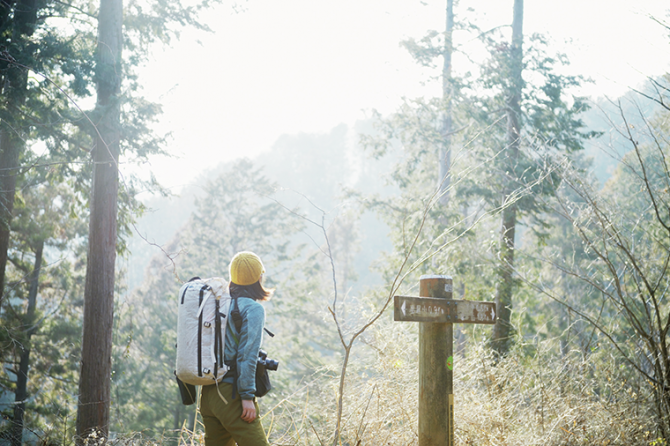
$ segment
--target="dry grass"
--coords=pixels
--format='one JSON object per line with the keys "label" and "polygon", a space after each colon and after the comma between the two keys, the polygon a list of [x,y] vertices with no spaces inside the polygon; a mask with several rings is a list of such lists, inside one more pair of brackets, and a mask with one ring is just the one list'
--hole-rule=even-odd
{"label": "dry grass", "polygon": [[[650,395],[646,386],[615,358],[600,350],[586,356],[576,351],[558,355],[552,343],[519,346],[506,358],[496,363],[482,345],[467,345],[467,356],[457,355],[455,363],[455,444],[485,446],[574,446],[581,445],[616,446],[666,446],[665,442],[656,438]],[[359,354],[347,383],[344,420],[340,444],[349,446],[368,445],[418,445],[418,361],[416,347],[398,341],[408,335],[402,330],[387,329],[383,336],[367,339],[366,345],[359,347]],[[263,423],[273,445],[332,445],[333,441],[337,377],[329,372],[289,394],[262,400]],[[202,425],[197,425],[195,433],[183,428],[178,441],[179,446],[198,446],[204,444]],[[142,444],[136,437],[117,441],[117,444]],[[158,443],[177,444],[173,440]]]}
{"label": "dry grass", "polygon": [[520,357],[514,354],[496,364],[481,349],[464,361],[464,366],[457,370],[455,387],[457,444],[466,445],[630,445],[648,445],[654,437],[653,415],[650,411],[650,395],[644,393],[637,382],[613,358],[596,355],[585,357],[578,352],[557,356],[548,351],[538,351],[531,357]]}
{"label": "dry grass", "polygon": [[[656,440],[650,390],[614,358],[599,352],[586,356],[574,351],[560,356],[539,346],[517,350],[497,364],[482,346],[470,348],[468,357],[456,357],[454,382],[455,388],[455,445],[497,446],[536,445],[550,446],[595,445],[611,446],[664,445],[664,440]],[[389,352],[387,348],[366,365],[360,366],[348,382],[341,445],[418,445],[418,375],[416,354],[411,351]],[[274,418],[271,440],[276,445],[307,445],[332,444],[335,392],[333,383],[323,382],[323,394],[286,402]]]}

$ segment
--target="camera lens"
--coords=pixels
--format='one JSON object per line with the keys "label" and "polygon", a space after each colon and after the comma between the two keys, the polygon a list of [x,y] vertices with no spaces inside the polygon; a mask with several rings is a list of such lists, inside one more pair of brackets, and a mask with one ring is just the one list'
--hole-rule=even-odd
{"label": "camera lens", "polygon": [[276,360],[270,359],[266,359],[265,361],[265,365],[268,370],[275,371],[278,369],[279,362]]}

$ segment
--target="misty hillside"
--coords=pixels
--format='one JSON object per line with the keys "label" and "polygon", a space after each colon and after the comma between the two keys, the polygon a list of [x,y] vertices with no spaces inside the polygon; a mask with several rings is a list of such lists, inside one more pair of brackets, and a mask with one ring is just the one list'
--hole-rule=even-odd
{"label": "misty hillside", "polygon": [[[272,197],[290,209],[295,208],[306,216],[320,222],[323,210],[327,226],[338,219],[343,212],[352,211],[359,214],[355,232],[349,235],[356,240],[354,267],[358,275],[354,288],[361,290],[365,287],[379,284],[380,276],[373,271],[374,261],[380,253],[391,248],[383,223],[370,212],[363,212],[355,199],[347,199],[347,190],[355,190],[365,194],[389,195],[393,189],[384,179],[388,176],[390,161],[379,162],[374,160],[359,146],[359,133],[372,130],[370,123],[360,122],[352,130],[342,123],[327,134],[303,134],[282,136],[269,151],[251,160],[277,187]],[[232,163],[226,163],[211,169],[182,190],[178,195],[166,198],[157,198],[147,201],[147,213],[135,225],[142,237],[135,233],[129,242],[130,255],[126,263],[121,264],[127,268],[129,290],[139,286],[152,256],[162,255],[159,249],[151,244],[166,246],[188,220],[193,212],[195,199],[202,194],[203,185],[214,178],[226,174]],[[322,237],[317,228],[308,226],[305,230],[314,240]],[[227,276],[227,271],[222,271],[220,275]]]}
{"label": "misty hillside", "polygon": [[[394,162],[394,158],[376,159],[360,145],[361,134],[374,134],[373,121],[359,121],[352,129],[342,123],[326,134],[312,134],[282,135],[268,151],[251,160],[278,186],[273,197],[289,208],[297,207],[305,216],[320,220],[324,210],[327,224],[335,220],[344,208],[357,208],[355,200],[347,198],[347,191],[354,190],[364,195],[390,195],[394,190],[387,180]],[[130,255],[121,265],[127,269],[128,286],[130,290],[140,285],[151,257],[163,255],[156,245],[166,246],[187,221],[194,209],[194,200],[202,194],[202,185],[220,175],[224,175],[233,163],[225,163],[208,170],[177,194],[166,198],[153,198],[146,202],[147,212],[138,221],[136,227],[140,235],[135,231],[129,242]],[[658,109],[658,104],[640,101],[641,95],[631,92],[615,100],[601,98],[593,102],[582,116],[586,130],[597,131],[600,135],[586,142],[584,154],[593,161],[592,170],[602,185],[607,181],[622,158],[631,148],[630,143],[615,130],[623,124],[622,111],[629,125],[641,128],[645,125],[641,116],[648,116]],[[380,275],[374,271],[374,262],[380,253],[391,248],[386,232],[378,229],[383,223],[370,212],[363,212],[358,221],[356,234],[352,234],[357,242],[354,268],[358,273],[357,287],[379,285]],[[319,239],[320,235],[314,227],[306,229],[311,236]],[[622,103],[622,110],[617,108],[616,103]]]}

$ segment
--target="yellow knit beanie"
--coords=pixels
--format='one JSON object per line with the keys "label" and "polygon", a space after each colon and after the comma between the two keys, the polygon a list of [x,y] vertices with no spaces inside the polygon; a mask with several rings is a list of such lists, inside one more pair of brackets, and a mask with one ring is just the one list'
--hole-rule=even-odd
{"label": "yellow knit beanie", "polygon": [[244,286],[253,284],[260,280],[261,276],[265,271],[260,258],[252,252],[247,251],[243,251],[236,254],[231,261],[230,266],[230,276],[233,283]]}

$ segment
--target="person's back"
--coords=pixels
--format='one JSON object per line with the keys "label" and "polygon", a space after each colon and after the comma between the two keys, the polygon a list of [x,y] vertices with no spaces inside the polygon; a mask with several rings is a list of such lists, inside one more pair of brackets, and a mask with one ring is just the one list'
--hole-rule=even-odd
{"label": "person's back", "polygon": [[218,385],[203,386],[200,410],[205,428],[205,446],[222,446],[231,445],[235,442],[240,446],[262,446],[269,445],[258,416],[259,411],[255,396],[255,381],[258,356],[262,341],[265,318],[265,310],[259,302],[270,299],[271,291],[265,289],[261,283],[264,270],[261,260],[257,255],[247,251],[236,254],[233,258],[230,267],[231,282],[230,293],[233,298],[229,315],[224,356],[224,361],[232,368]]}
{"label": "person's back", "polygon": [[[234,384],[236,378],[236,390],[243,400],[253,399],[255,394],[255,369],[258,358],[258,353],[262,344],[265,311],[263,306],[254,299],[244,296],[236,296],[237,302],[231,305],[231,311],[238,305],[240,321],[240,330],[236,329],[232,314],[227,328],[226,341],[224,356],[224,362],[231,367],[231,371],[224,377],[223,382]],[[254,374],[249,373],[253,370]]]}

